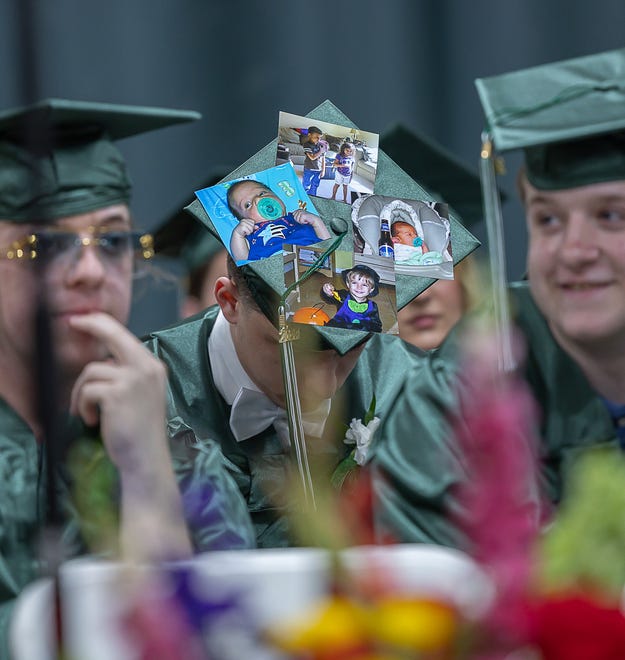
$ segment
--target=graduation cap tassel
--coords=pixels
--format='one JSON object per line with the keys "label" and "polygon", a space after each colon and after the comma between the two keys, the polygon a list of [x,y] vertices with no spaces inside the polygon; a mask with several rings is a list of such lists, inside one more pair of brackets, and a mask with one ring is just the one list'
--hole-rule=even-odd
{"label": "graduation cap tassel", "polygon": [[303,487],[304,502],[315,511],[316,507],[313,484],[310,470],[303,426],[292,342],[299,338],[299,330],[295,327],[288,325],[286,318],[286,300],[290,292],[307,279],[322,266],[327,256],[336,250],[345,236],[343,231],[303,274],[290,286],[282,294],[280,304],[278,308],[279,328],[279,341],[285,391],[285,402],[291,440],[295,450],[296,459]]}
{"label": "graduation cap tassel", "polygon": [[315,510],[316,506],[313,484],[310,470],[303,426],[292,342],[299,334],[297,330],[289,327],[286,322],[285,308],[282,304],[279,309],[279,339],[285,389],[286,408],[291,441],[295,450],[298,469],[302,482],[304,501],[306,506]]}
{"label": "graduation cap tassel", "polygon": [[482,145],[480,161],[480,174],[484,203],[484,211],[488,239],[494,311],[494,318],[497,341],[498,361],[500,370],[507,372],[512,371],[516,365],[513,357],[509,307],[506,293],[507,287],[505,250],[503,236],[503,221],[500,201],[496,181],[495,160],[492,140],[489,132],[483,132],[482,137]]}

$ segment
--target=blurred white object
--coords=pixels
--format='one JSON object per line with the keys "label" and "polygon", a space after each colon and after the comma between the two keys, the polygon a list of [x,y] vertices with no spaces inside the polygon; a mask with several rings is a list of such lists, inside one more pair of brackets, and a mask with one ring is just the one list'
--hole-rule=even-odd
{"label": "blurred white object", "polygon": [[[241,603],[254,623],[261,628],[289,620],[313,608],[328,592],[330,576],[330,556],[325,550],[310,548],[289,548],[270,550],[247,550],[205,553],[180,565],[193,569],[194,591],[201,597],[203,591],[210,599],[233,593],[239,595]],[[119,622],[134,587],[157,572],[152,568],[139,568],[92,559],[78,559],[66,563],[61,569],[64,633],[67,655],[85,660],[136,660],[138,653],[131,640],[122,632]],[[434,597],[454,604],[469,618],[476,617],[491,601],[493,590],[488,578],[469,556],[459,551],[439,546],[416,544],[389,546],[366,546],[347,549],[341,554],[346,567],[357,579],[369,574],[373,568],[383,571],[389,585],[402,594]],[[52,626],[50,619],[52,589],[50,580],[42,580],[28,587],[20,597],[12,625],[11,641],[14,659],[19,660],[47,660],[51,658]],[[274,657],[265,653],[258,658]]]}

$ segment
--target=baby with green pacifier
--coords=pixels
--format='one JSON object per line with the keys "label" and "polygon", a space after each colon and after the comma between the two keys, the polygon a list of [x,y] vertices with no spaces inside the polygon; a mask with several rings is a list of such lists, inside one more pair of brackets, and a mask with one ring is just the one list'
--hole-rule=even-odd
{"label": "baby with green pacifier", "polygon": [[259,181],[247,179],[232,184],[228,190],[227,201],[229,209],[238,220],[238,224],[233,230],[230,243],[230,251],[236,262],[255,260],[270,256],[282,249],[282,244],[310,245],[331,237],[330,233],[320,217],[313,213],[306,211],[306,204],[300,201],[300,208],[288,213],[282,199],[267,186]]}

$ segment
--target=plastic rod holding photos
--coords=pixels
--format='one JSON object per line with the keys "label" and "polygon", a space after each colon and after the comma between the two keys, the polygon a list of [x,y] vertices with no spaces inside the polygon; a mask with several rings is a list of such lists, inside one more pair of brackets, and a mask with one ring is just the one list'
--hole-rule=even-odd
{"label": "plastic rod holding photos", "polygon": [[480,174],[484,203],[484,210],[488,240],[495,329],[497,341],[498,364],[501,371],[506,372],[514,370],[516,366],[513,355],[510,316],[507,294],[506,261],[503,234],[503,220],[500,201],[496,181],[495,161],[492,138],[488,132],[483,132],[482,137],[482,147],[480,157]]}
{"label": "plastic rod holding photos", "polygon": [[299,329],[287,323],[285,308],[285,301],[290,292],[308,278],[321,267],[327,256],[337,249],[346,232],[338,236],[329,247],[282,295],[278,311],[279,323],[279,342],[285,392],[285,398],[287,417],[291,442],[294,449],[298,469],[302,483],[305,505],[315,510],[316,503],[302,421],[301,407],[299,395],[292,342],[299,338]]}

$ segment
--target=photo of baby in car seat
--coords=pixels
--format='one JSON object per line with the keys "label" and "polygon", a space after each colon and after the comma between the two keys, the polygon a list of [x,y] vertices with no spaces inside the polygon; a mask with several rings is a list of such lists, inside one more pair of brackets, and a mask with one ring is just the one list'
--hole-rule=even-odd
{"label": "photo of baby in car seat", "polygon": [[450,225],[447,208],[445,204],[420,200],[402,199],[378,195],[370,195],[359,198],[352,206],[351,216],[355,235],[354,250],[363,254],[393,255],[396,273],[453,280],[453,260],[451,255],[450,234]]}

